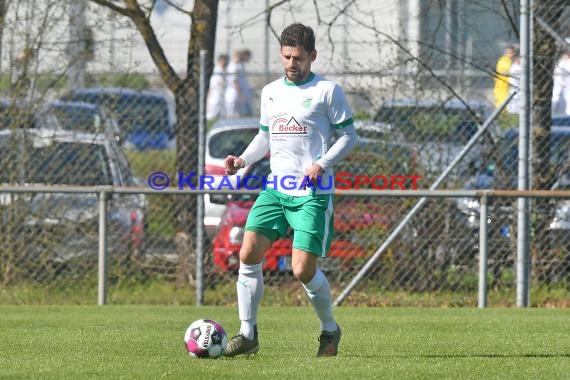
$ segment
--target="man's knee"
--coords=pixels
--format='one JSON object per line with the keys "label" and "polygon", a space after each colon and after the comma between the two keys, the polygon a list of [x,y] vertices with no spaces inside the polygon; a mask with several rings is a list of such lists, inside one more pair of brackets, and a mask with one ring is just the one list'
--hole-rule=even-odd
{"label": "man's knee", "polygon": [[293,267],[293,273],[296,279],[301,282],[305,284],[309,282],[314,276],[315,274],[315,270],[312,270],[306,266],[300,265],[298,265]]}
{"label": "man's knee", "polygon": [[314,276],[316,272],[318,257],[311,254],[302,250],[297,249],[293,249],[292,258],[292,268],[295,278],[303,283],[309,282]]}
{"label": "man's knee", "polygon": [[261,262],[265,253],[271,246],[271,241],[267,237],[260,233],[252,231],[247,231],[244,233],[244,237],[239,256],[242,263],[247,264],[257,264]]}

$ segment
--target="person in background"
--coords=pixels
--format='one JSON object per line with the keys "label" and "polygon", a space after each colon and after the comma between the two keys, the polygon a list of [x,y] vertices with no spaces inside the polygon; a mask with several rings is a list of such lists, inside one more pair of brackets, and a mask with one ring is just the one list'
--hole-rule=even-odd
{"label": "person in background", "polygon": [[513,114],[518,114],[520,109],[520,82],[522,71],[520,60],[520,56],[515,54],[512,59],[512,63],[509,72],[509,88],[508,95],[516,91],[517,92],[511,100],[507,106],[507,112]]}
{"label": "person in background", "polygon": [[245,66],[249,61],[251,57],[251,52],[247,49],[242,49],[234,52],[232,59],[227,68],[227,85],[225,97],[226,109],[228,117],[247,117],[253,114],[251,105],[253,92],[248,80]]}
{"label": "person in background", "polygon": [[207,120],[213,120],[225,116],[225,101],[226,79],[226,71],[229,61],[229,56],[225,54],[220,54],[217,59],[210,81],[209,86],[206,103],[206,116]]}
{"label": "person in background", "polygon": [[495,81],[493,94],[494,94],[495,105],[497,108],[501,106],[508,96],[509,90],[509,75],[510,69],[512,62],[512,58],[515,54],[515,50],[513,46],[508,46],[505,50],[503,54],[498,60],[496,66]]}
{"label": "person in background", "polygon": [[552,99],[553,113],[557,115],[563,115],[570,116],[570,51],[566,51],[562,53],[554,71],[553,82],[553,95]]}

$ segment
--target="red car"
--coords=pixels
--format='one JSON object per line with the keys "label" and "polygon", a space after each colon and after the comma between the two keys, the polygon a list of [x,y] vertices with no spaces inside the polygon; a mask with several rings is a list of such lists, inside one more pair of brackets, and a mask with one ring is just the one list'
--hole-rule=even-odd
{"label": "red car", "polygon": [[[213,244],[214,263],[223,271],[237,270],[239,265],[239,252],[243,240],[244,228],[248,214],[254,202],[252,199],[247,201],[230,201]],[[334,238],[327,259],[321,261],[322,270],[332,270],[339,269],[350,264],[355,259],[365,257],[368,253],[365,247],[349,240],[341,238]],[[264,271],[282,271],[291,269],[292,239],[287,236],[276,241],[265,255],[263,266]],[[335,208],[335,234],[345,236],[353,230],[369,226],[374,222],[373,218],[363,218],[361,214],[351,213],[340,205]],[[355,217],[346,218],[350,214]],[[337,217],[343,214],[343,218]]]}
{"label": "red car", "polygon": [[[381,237],[394,223],[395,219],[399,218],[398,211],[392,208],[390,202],[377,197],[371,199],[361,198],[352,198],[336,195],[335,201],[334,228],[335,233],[327,259],[321,260],[320,264],[322,269],[332,271],[356,265],[355,260],[363,259],[377,247],[377,241],[372,241],[369,236]],[[213,241],[213,257],[215,265],[222,271],[230,271],[237,270],[239,265],[239,253],[243,239],[244,229],[249,212],[255,200],[255,195],[240,195],[227,198],[226,208]],[[371,161],[370,151],[363,149],[361,143],[361,147],[335,168],[336,173],[371,174],[384,169],[385,165],[376,154]],[[291,270],[292,239],[289,235],[276,241],[265,255],[263,269],[271,272]],[[248,175],[262,178],[270,173],[269,158],[265,158],[252,166]],[[414,161],[413,152],[397,147],[406,156],[399,156],[405,161]],[[369,146],[387,152],[386,145],[375,143]],[[256,184],[248,181],[249,188],[260,188],[262,183]],[[394,154],[390,157],[396,159],[396,151],[391,148]],[[411,174],[406,171],[397,174]]]}

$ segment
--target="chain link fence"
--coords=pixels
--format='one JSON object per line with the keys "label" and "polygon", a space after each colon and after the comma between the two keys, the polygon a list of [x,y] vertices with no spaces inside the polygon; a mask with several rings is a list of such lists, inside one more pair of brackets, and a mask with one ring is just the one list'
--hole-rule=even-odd
{"label": "chain link fence", "polygon": [[[256,195],[211,193],[205,196],[204,283],[196,278],[197,195],[190,190],[197,183],[199,107],[188,94],[196,94],[198,76],[191,70],[175,92],[167,90],[133,25],[108,10],[86,1],[85,16],[69,20],[71,9],[67,2],[0,2],[2,12],[2,96],[0,143],[0,183],[28,187],[38,184],[134,186],[181,188],[178,193],[107,193],[106,212],[108,296],[109,303],[196,303],[196,286],[204,285],[206,304],[234,304],[239,251],[245,219]],[[507,73],[496,63],[501,53],[511,44],[517,56],[520,3],[503,6],[494,2],[423,2],[405,7],[398,2],[330,1],[317,5],[294,0],[273,10],[269,27],[254,21],[262,4],[220,1],[218,11],[218,39],[214,56],[245,46],[253,53],[245,68],[252,91],[253,116],[245,118],[211,120],[206,124],[205,174],[218,182],[226,154],[240,154],[258,131],[258,98],[264,84],[280,75],[278,45],[271,31],[282,29],[291,14],[305,14],[303,21],[315,26],[319,55],[314,69],[341,83],[353,105],[360,145],[335,168],[339,188],[378,189],[378,197],[335,196],[335,233],[329,258],[320,261],[336,295],[345,288],[417,203],[418,197],[382,197],[382,190],[429,189],[438,178],[443,190],[517,189],[519,160],[519,95],[497,119],[490,119],[498,104],[493,92],[498,83],[507,84],[505,96],[521,87],[514,57]],[[97,300],[100,194],[0,192],[0,303],[93,303]],[[480,199],[468,197],[430,198],[404,227],[347,298],[349,304],[384,305],[477,305]],[[563,59],[570,34],[570,8],[563,2],[533,1],[532,151],[532,190],[569,190],[570,116],[558,102],[565,97],[557,85],[569,80]],[[570,199],[537,198],[530,201],[533,304],[566,306],[570,273]],[[490,198],[488,223],[490,305],[513,305],[515,298],[517,246],[517,198]],[[306,296],[291,274],[291,236],[278,240],[264,259],[267,304],[307,304]],[[262,177],[268,173],[268,158],[248,168],[241,174]],[[457,157],[486,121],[490,126],[458,162]],[[85,35],[79,42],[68,35],[68,21]],[[156,29],[166,48],[181,50],[179,41],[170,41]],[[439,177],[452,163],[457,164],[444,179]],[[167,6],[162,10],[171,17],[177,11]],[[88,56],[88,65],[77,65]]]}

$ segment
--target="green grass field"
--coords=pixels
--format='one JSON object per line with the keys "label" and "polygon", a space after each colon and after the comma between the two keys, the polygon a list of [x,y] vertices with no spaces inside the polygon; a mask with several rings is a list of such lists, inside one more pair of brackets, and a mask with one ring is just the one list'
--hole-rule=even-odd
{"label": "green grass field", "polygon": [[117,379],[121,378],[152,379],[164,378],[183,379],[353,379],[357,378],[398,379],[452,378],[457,379],[566,379],[570,373],[570,309],[376,308],[336,308],[336,315],[345,332],[337,358],[316,358],[318,324],[312,310],[307,307],[261,307],[259,323],[261,349],[257,356],[203,360],[189,357],[183,347],[183,336],[186,326],[196,319],[206,317],[218,320],[232,336],[238,328],[237,309],[226,307],[150,306],[0,306],[0,379],[79,379],[94,378]]}

